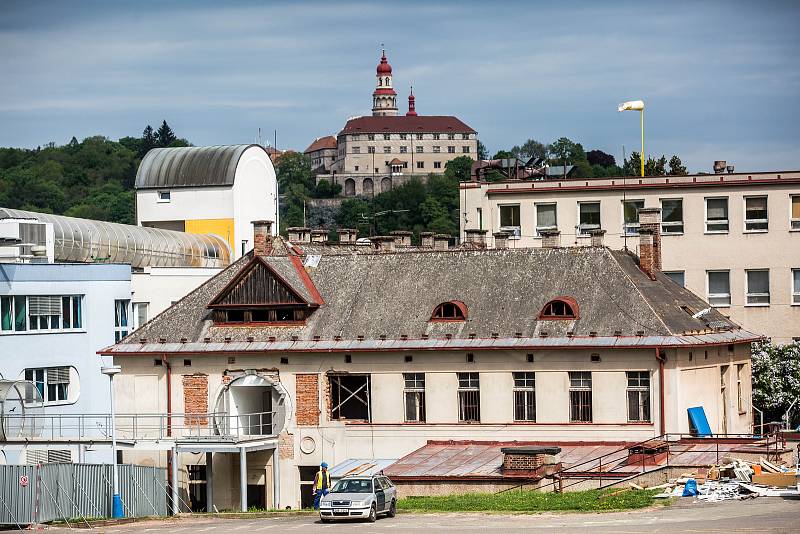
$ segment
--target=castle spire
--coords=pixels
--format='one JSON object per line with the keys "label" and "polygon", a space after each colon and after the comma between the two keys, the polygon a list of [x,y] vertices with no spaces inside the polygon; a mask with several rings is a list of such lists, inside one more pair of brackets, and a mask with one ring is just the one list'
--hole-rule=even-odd
{"label": "castle spire", "polygon": [[373,94],[373,116],[396,116],[398,112],[396,101],[397,95],[392,86],[392,68],[388,61],[385,53],[385,49],[382,49],[382,56],[376,70],[377,84]]}
{"label": "castle spire", "polygon": [[405,116],[417,116],[417,113],[415,109],[415,97],[413,93],[413,84],[410,89],[410,93],[408,99],[408,111]]}

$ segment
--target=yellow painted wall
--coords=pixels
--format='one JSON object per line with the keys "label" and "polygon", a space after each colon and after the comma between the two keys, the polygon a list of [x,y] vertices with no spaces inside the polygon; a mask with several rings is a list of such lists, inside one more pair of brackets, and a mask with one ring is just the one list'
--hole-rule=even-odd
{"label": "yellow painted wall", "polygon": [[214,234],[220,236],[228,242],[232,252],[237,250],[234,244],[234,221],[231,217],[226,219],[212,219],[190,220],[185,220],[185,230],[187,233],[200,234]]}

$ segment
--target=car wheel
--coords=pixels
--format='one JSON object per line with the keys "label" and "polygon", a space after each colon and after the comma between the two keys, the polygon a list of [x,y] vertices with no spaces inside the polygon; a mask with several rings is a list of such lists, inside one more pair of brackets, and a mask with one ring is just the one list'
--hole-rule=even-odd
{"label": "car wheel", "polygon": [[395,517],[396,515],[396,501],[392,500],[390,504],[390,507],[388,513],[388,517]]}
{"label": "car wheel", "polygon": [[367,519],[368,522],[373,523],[376,521],[377,517],[376,505],[374,504],[370,507],[370,511],[369,515]]}

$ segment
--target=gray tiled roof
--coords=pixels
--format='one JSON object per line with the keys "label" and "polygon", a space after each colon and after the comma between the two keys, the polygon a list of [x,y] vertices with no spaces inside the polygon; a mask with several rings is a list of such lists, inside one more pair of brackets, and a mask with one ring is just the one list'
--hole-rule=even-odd
{"label": "gray tiled roof", "polygon": [[[213,350],[231,350],[251,337],[255,343],[272,341],[287,351],[292,342],[307,346],[328,343],[327,351],[361,336],[378,350],[412,342],[475,345],[477,349],[485,340],[504,345],[548,345],[568,342],[588,345],[651,346],[667,342],[678,345],[687,343],[686,336],[696,335],[704,343],[740,340],[750,335],[713,309],[697,320],[690,315],[709,306],[701,299],[661,274],[654,282],[638,269],[635,258],[628,253],[602,248],[573,248],[466,251],[462,250],[321,256],[319,265],[307,272],[325,302],[302,327],[214,327],[207,305],[251,258],[243,257],[124,340],[123,344],[157,343],[161,338],[167,343],[202,343],[206,339],[221,346]],[[548,301],[561,295],[575,298],[580,310],[578,320],[537,320],[539,312]],[[469,310],[466,322],[429,322],[434,306],[449,300],[462,300]],[[301,294],[309,294],[297,269],[288,256],[270,256],[264,260]],[[708,326],[710,322],[731,331],[723,335]],[[222,343],[230,337],[229,347]]]}

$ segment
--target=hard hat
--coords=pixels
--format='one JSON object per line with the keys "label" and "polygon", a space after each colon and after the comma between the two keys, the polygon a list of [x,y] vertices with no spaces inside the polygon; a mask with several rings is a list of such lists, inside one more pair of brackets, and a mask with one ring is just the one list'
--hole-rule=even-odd
{"label": "hard hat", "polygon": [[328,464],[327,463],[323,461],[320,465],[321,468],[328,468]]}

